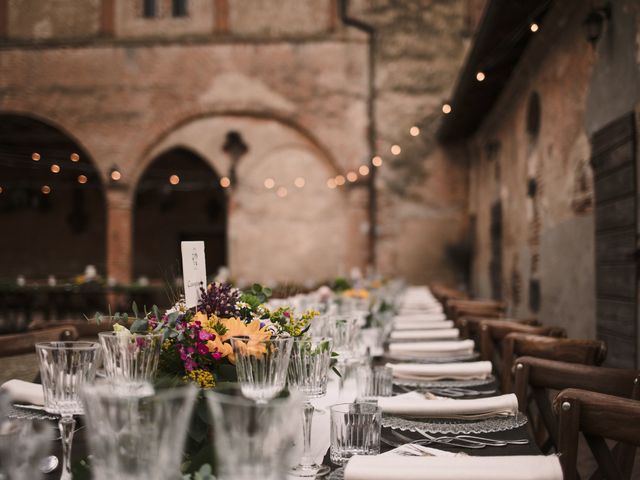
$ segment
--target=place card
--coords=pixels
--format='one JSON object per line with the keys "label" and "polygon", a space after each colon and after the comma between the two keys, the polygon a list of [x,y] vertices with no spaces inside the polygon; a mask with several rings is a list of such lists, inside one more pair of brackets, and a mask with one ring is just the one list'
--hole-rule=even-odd
{"label": "place card", "polygon": [[188,308],[197,306],[201,293],[201,287],[206,288],[207,279],[206,274],[205,247],[203,241],[182,241],[181,245],[183,272],[183,282],[185,293],[185,303]]}

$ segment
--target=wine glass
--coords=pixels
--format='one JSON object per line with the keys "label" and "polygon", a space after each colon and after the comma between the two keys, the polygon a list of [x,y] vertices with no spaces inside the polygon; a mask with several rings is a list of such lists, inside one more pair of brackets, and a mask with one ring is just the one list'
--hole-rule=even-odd
{"label": "wine glass", "polygon": [[311,452],[311,431],[314,407],[309,400],[324,396],[327,390],[328,374],[331,361],[332,339],[328,337],[300,337],[295,339],[292,349],[288,375],[289,386],[293,389],[300,391],[305,397],[303,412],[303,431],[304,441],[303,454],[299,464],[290,471],[293,476],[308,477],[322,476],[329,472],[329,467],[316,464]]}
{"label": "wine glass", "polygon": [[[183,450],[197,392],[196,388],[191,385],[154,392],[153,387],[149,384],[144,387],[134,387],[130,389],[115,388],[111,381],[84,386],[82,394],[86,415],[93,478],[97,480],[109,480],[113,479],[132,480],[143,478],[152,478],[156,480],[174,480],[181,477],[180,470]],[[142,395],[136,392],[153,392],[148,395]]]}
{"label": "wine glass", "polygon": [[132,385],[142,386],[146,382],[152,382],[156,375],[163,339],[163,333],[133,334],[125,332],[99,332],[99,339],[103,348],[105,376],[113,383],[116,388],[128,388]]}
{"label": "wine glass", "polygon": [[255,340],[248,337],[231,337],[231,343],[234,351],[238,381],[244,395],[249,398],[261,402],[265,402],[275,397],[285,388],[287,379],[287,371],[293,343],[293,337],[265,339],[261,340]]}
{"label": "wine glass", "polygon": [[74,415],[82,414],[83,410],[79,395],[80,390],[85,384],[94,381],[100,353],[100,346],[97,342],[77,341],[73,342],[45,342],[36,344],[44,396],[45,412],[60,415],[59,426],[62,441],[63,465],[61,480],[72,480],[70,460],[75,424]]}
{"label": "wine glass", "polygon": [[234,385],[205,393],[213,415],[214,439],[214,450],[217,460],[218,480],[281,480],[285,478],[290,462],[291,448],[295,435],[299,430],[298,422],[290,420],[291,412],[299,409],[302,404],[302,397],[296,393],[283,392],[277,397],[265,402],[259,402],[242,395],[242,389]]}

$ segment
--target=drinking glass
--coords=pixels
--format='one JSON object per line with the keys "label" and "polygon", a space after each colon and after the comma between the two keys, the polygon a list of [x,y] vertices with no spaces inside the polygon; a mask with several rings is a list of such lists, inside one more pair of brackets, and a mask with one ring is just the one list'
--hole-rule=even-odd
{"label": "drinking glass", "polygon": [[295,435],[299,430],[299,423],[291,420],[291,412],[301,408],[302,398],[300,394],[284,392],[279,396],[266,402],[259,402],[242,395],[242,389],[238,386],[231,386],[206,393],[206,397],[213,415],[214,439],[214,450],[217,460],[217,479],[222,480],[284,480],[291,458],[291,448]]}
{"label": "drinking glass", "polygon": [[306,477],[324,476],[329,470],[328,466],[316,464],[311,453],[311,431],[314,409],[310,399],[322,397],[326,394],[329,368],[331,363],[332,339],[327,337],[300,337],[295,339],[292,349],[288,375],[289,386],[293,389],[300,391],[305,397],[303,412],[303,429],[304,445],[303,454],[299,464],[292,469],[290,473],[295,476]]}
{"label": "drinking glass", "polygon": [[49,423],[41,421],[35,422],[5,420],[0,419],[0,479],[7,480],[36,480],[42,478],[43,472],[39,469],[43,459],[49,454],[53,438],[53,430]]}
{"label": "drinking glass", "polygon": [[142,395],[132,392],[139,391],[154,391],[150,384],[143,388],[133,388],[129,391],[115,387],[110,381],[84,386],[82,396],[85,409],[93,478],[97,480],[135,480],[143,478],[158,480],[175,480],[181,478],[180,471],[183,449],[197,391],[193,385],[157,391],[149,395]]}
{"label": "drinking glass", "polygon": [[97,342],[76,341],[74,342],[45,342],[36,344],[44,396],[45,410],[49,413],[60,415],[59,426],[62,442],[63,466],[61,480],[68,480],[72,479],[70,460],[75,424],[74,415],[83,414],[83,409],[79,394],[81,388],[86,384],[94,380],[100,353],[100,346]]}
{"label": "drinking glass", "polygon": [[357,398],[364,401],[374,399],[377,397],[386,397],[392,395],[393,381],[393,369],[383,366],[377,366],[372,368],[369,366],[362,366],[358,368],[356,375],[357,389]]}
{"label": "drinking glass", "polygon": [[376,455],[380,453],[381,419],[382,415],[381,410],[374,402],[357,402],[335,405],[330,408],[331,419],[330,448],[330,456],[332,463],[344,466],[353,455]]}
{"label": "drinking glass", "polygon": [[142,382],[152,382],[156,374],[163,340],[163,333],[133,334],[126,332],[99,332],[99,339],[104,351],[104,367],[106,376],[113,384],[138,384]]}
{"label": "drinking glass", "polygon": [[293,337],[267,339],[269,340],[253,340],[247,337],[232,337],[231,342],[236,360],[236,367],[238,382],[245,396],[259,402],[265,402],[277,396],[286,387],[287,374],[293,341]]}
{"label": "drinking glass", "polygon": [[346,360],[353,356],[356,338],[358,331],[358,318],[351,316],[335,316],[335,328],[333,338],[333,348],[335,352],[339,354],[339,359]]}

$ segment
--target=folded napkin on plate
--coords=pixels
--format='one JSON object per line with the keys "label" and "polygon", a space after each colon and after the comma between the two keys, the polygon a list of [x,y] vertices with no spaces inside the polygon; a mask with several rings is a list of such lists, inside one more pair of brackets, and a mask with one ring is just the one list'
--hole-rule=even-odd
{"label": "folded napkin on plate", "polygon": [[402,320],[394,322],[394,330],[427,330],[446,329],[454,327],[454,322],[450,320],[436,321],[430,321],[426,322],[422,321],[407,321]]}
{"label": "folded napkin on plate", "polygon": [[492,370],[492,364],[488,361],[479,361],[477,362],[451,363],[433,364],[399,363],[387,363],[387,366],[393,370],[393,376],[400,379],[415,380],[429,380],[433,381],[442,380],[464,380],[485,379],[489,377]]}
{"label": "folded napkin on plate", "polygon": [[424,395],[418,392],[411,392],[393,397],[378,397],[378,404],[383,413],[401,416],[437,418],[468,419],[481,419],[499,416],[511,416],[516,415],[518,408],[517,398],[514,393],[499,396],[476,399],[453,399],[431,400],[426,399]]}
{"label": "folded napkin on plate", "polygon": [[459,336],[459,330],[456,328],[451,328],[447,329],[423,330],[403,330],[390,332],[390,341],[399,340],[446,340],[457,339]]}
{"label": "folded napkin on plate", "polygon": [[23,403],[40,406],[44,405],[44,397],[43,390],[41,385],[15,379],[6,382],[0,386],[0,389],[7,391],[11,402],[14,403]]}
{"label": "folded napkin on plate", "polygon": [[356,456],[351,458],[345,468],[344,480],[511,480],[563,480],[563,475],[558,456],[545,456],[541,455],[484,457],[475,456],[435,457],[414,457],[382,456]]}
{"label": "folded napkin on plate", "polygon": [[453,357],[458,356],[469,355],[473,353],[474,345],[473,340],[451,340],[448,341],[409,342],[390,343],[388,348],[391,356],[395,356],[399,355],[404,356],[408,355],[427,359],[432,358]]}
{"label": "folded napkin on plate", "polygon": [[447,320],[446,315],[440,312],[433,312],[429,313],[420,313],[400,314],[394,317],[394,322],[399,323],[421,322],[424,323],[442,321]]}

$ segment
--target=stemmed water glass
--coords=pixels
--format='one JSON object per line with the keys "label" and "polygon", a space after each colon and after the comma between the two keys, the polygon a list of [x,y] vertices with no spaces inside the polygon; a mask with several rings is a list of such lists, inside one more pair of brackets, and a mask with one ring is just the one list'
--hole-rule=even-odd
{"label": "stemmed water glass", "polygon": [[305,397],[303,412],[303,431],[304,441],[303,454],[299,464],[292,469],[290,473],[295,476],[304,477],[312,477],[324,475],[329,472],[329,467],[316,464],[311,452],[311,432],[314,408],[310,400],[324,396],[327,390],[328,374],[331,361],[332,339],[328,337],[300,337],[295,339],[292,349],[288,375],[289,386],[293,389],[300,391]]}
{"label": "stemmed water glass", "polygon": [[[132,480],[143,478],[151,478],[155,480],[174,480],[180,478],[180,467],[183,449],[197,391],[192,385],[155,392],[150,384],[145,387],[128,390],[113,387],[111,381],[84,386],[82,393],[82,398],[85,406],[87,426],[90,432],[89,441],[93,477],[97,480],[109,480],[113,479]],[[148,395],[142,395],[137,392],[153,392]]]}
{"label": "stemmed water glass", "polygon": [[277,397],[265,402],[259,402],[245,397],[238,386],[217,389],[206,394],[209,405],[213,415],[214,437],[214,450],[217,460],[217,479],[222,480],[283,480],[286,476],[286,471],[290,464],[291,447],[296,433],[299,432],[299,422],[291,421],[291,412],[300,408],[302,404],[301,396],[295,393],[283,392]]}
{"label": "stemmed water glass", "polygon": [[238,382],[243,394],[248,398],[263,403],[275,397],[285,388],[287,379],[287,371],[293,343],[292,337],[257,340],[246,337],[232,337],[231,342],[235,357]]}
{"label": "stemmed water glass", "polygon": [[68,480],[72,479],[70,462],[72,443],[75,425],[74,415],[82,414],[83,410],[79,395],[80,390],[85,384],[94,381],[100,353],[100,345],[95,342],[79,341],[75,342],[54,342],[36,343],[36,349],[38,356],[44,396],[45,410],[49,413],[60,415],[59,426],[62,441],[63,465],[61,480]]}

